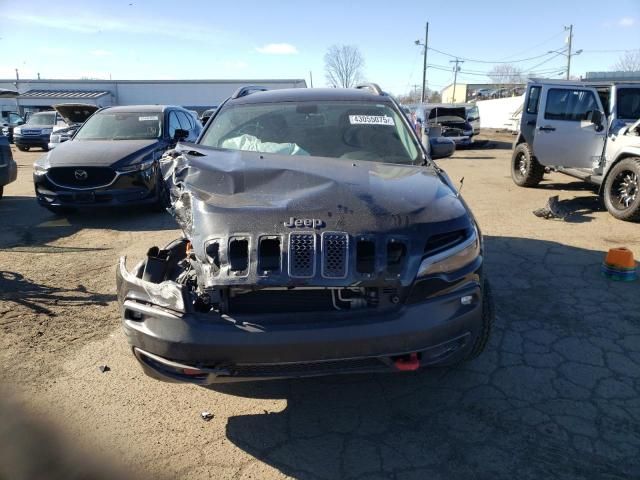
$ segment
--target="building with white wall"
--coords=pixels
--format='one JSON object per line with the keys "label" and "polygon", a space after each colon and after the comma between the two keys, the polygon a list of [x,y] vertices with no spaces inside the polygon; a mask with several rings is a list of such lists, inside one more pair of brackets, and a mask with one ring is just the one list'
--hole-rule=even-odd
{"label": "building with white wall", "polygon": [[[117,105],[156,104],[178,105],[201,112],[206,109],[219,105],[237,89],[247,85],[261,85],[270,89],[291,88],[303,88],[307,86],[305,79],[254,79],[222,80],[207,79],[201,80],[30,80],[0,79],[0,88],[18,90],[17,104],[21,112],[48,109],[53,105],[64,103],[86,103],[102,107]],[[16,110],[16,101],[12,99],[0,99],[0,110]]]}

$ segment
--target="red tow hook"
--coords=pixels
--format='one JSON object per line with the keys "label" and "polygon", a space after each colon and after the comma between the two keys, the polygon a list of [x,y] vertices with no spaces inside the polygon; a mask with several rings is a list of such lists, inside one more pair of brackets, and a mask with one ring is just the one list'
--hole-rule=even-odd
{"label": "red tow hook", "polygon": [[410,355],[398,358],[394,362],[396,368],[401,371],[415,371],[420,367],[420,363],[416,352],[408,354]]}

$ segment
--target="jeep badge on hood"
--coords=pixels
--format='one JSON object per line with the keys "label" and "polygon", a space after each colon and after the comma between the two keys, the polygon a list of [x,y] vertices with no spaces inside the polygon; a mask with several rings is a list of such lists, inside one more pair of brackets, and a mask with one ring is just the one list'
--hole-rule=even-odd
{"label": "jeep badge on hood", "polygon": [[284,226],[290,228],[313,227],[311,228],[318,229],[323,228],[326,224],[320,219],[297,219],[294,217],[290,217],[289,221],[283,223]]}

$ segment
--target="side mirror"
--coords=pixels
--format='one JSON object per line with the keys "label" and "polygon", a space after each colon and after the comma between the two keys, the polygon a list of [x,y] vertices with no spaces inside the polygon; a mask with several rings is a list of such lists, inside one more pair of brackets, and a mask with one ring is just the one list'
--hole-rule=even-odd
{"label": "side mirror", "polygon": [[446,158],[452,156],[455,151],[455,145],[454,141],[445,137],[429,137],[430,150],[431,158],[435,160],[436,159]]}
{"label": "side mirror", "polygon": [[189,137],[189,132],[188,130],[180,129],[176,129],[174,133],[173,140],[177,141],[181,141]]}
{"label": "side mirror", "polygon": [[591,123],[595,125],[595,130],[598,132],[603,131],[604,127],[603,123],[604,115],[602,112],[598,110],[594,110],[592,113],[591,118]]}

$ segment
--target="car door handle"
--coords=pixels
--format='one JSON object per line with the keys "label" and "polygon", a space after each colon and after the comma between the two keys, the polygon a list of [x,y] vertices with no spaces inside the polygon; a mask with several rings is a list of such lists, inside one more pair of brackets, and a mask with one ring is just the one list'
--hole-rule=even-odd
{"label": "car door handle", "polygon": [[527,123],[528,126],[534,126],[536,125],[536,121],[534,120],[529,120]]}
{"label": "car door handle", "polygon": [[537,128],[539,129],[537,130],[542,131],[555,131],[556,129],[555,127],[547,126],[541,127],[543,126]]}

